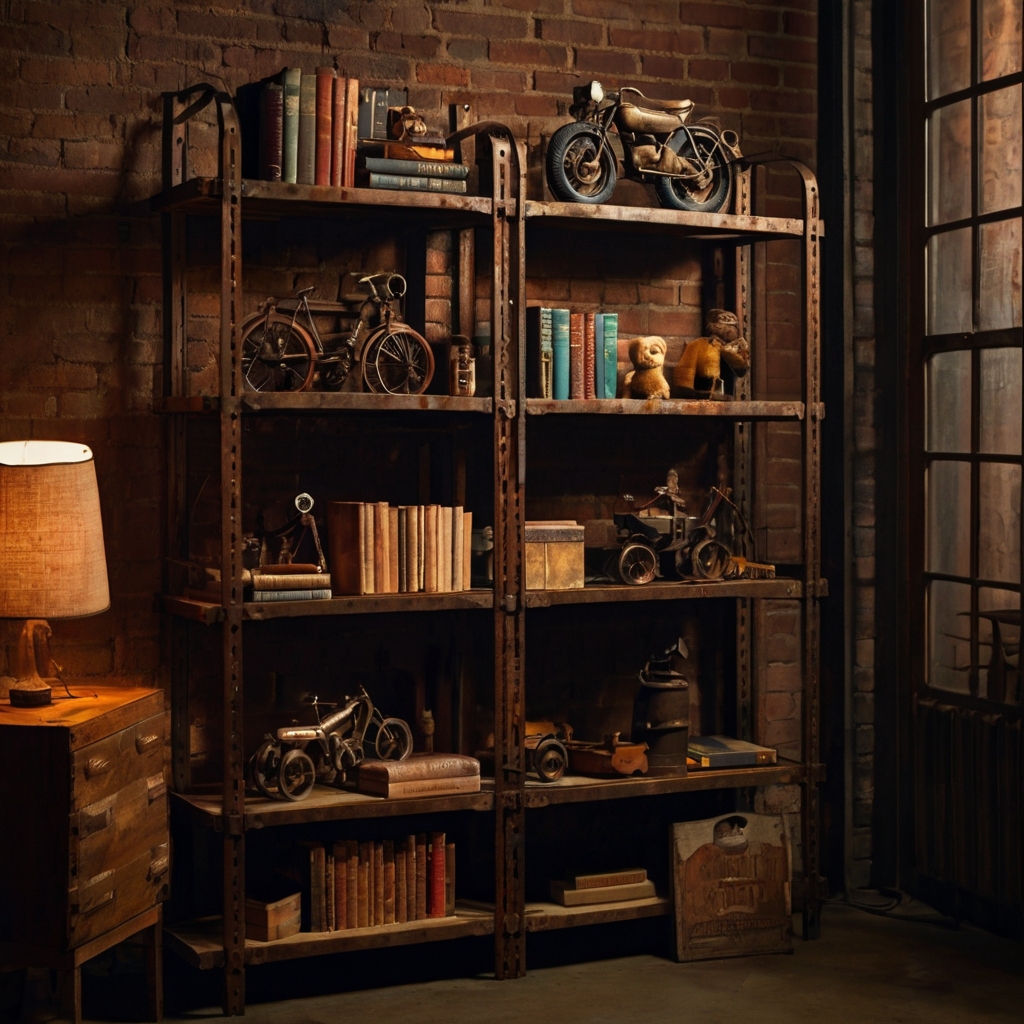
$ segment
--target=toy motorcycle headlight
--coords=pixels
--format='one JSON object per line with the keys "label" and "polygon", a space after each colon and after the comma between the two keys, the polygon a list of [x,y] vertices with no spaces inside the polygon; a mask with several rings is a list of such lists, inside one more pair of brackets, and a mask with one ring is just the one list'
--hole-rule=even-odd
{"label": "toy motorcycle headlight", "polygon": [[604,99],[605,95],[603,88],[600,83],[596,81],[592,81],[589,86],[589,97],[594,103],[599,103]]}

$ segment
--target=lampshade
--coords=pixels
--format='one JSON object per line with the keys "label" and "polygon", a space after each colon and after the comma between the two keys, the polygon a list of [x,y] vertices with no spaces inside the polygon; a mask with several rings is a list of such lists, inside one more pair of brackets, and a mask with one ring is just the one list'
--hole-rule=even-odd
{"label": "lampshade", "polygon": [[91,449],[81,444],[57,441],[21,441],[0,443],[0,617],[32,619],[80,617],[105,611],[110,604],[97,482]]}

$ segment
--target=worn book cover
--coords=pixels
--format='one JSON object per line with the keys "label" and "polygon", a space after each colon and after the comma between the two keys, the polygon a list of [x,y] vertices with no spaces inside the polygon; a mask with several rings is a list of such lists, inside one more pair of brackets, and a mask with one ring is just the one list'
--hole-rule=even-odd
{"label": "worn book cover", "polygon": [[394,856],[395,897],[394,905],[395,921],[399,923],[405,923],[408,919],[407,891],[406,856],[405,841],[400,839],[395,845]]}
{"label": "worn book cover", "polygon": [[364,159],[367,171],[387,174],[464,180],[468,177],[469,167],[459,163],[440,161],[412,160],[368,156]]}
{"label": "worn book cover", "polygon": [[259,175],[262,180],[282,181],[284,88],[278,83],[269,83],[261,90],[260,105],[260,134]]}
{"label": "worn book cover", "polygon": [[385,883],[383,842],[378,841],[373,844],[374,912],[373,925],[384,925],[384,903]]}
{"label": "worn book cover", "polygon": [[690,739],[688,745],[688,755],[697,760],[701,768],[748,767],[775,764],[777,760],[777,753],[775,749],[724,736],[699,736]]}
{"label": "worn book cover", "polygon": [[324,901],[324,922],[326,931],[335,931],[335,869],[332,849],[325,849]]}
{"label": "worn book cover", "polygon": [[297,171],[297,183],[311,185],[315,183],[316,133],[316,76],[303,74],[299,84],[299,113]]}
{"label": "worn book cover", "polygon": [[398,593],[405,593],[409,591],[407,568],[408,563],[407,558],[408,543],[407,536],[407,519],[408,511],[406,506],[400,506],[397,511],[398,519],[398,529],[397,534],[398,544],[397,548],[398,558]]}
{"label": "worn book cover", "polygon": [[374,569],[375,589],[377,593],[388,593],[390,580],[389,524],[388,505],[385,501],[376,503],[374,523]]}
{"label": "worn book cover", "polygon": [[416,921],[417,893],[417,844],[415,835],[410,835],[405,839],[406,897],[406,921]]}
{"label": "worn book cover", "polygon": [[464,569],[463,565],[464,547],[464,510],[462,506],[457,506],[453,509],[452,518],[453,525],[452,540],[452,577],[451,590],[457,592],[463,590]]}
{"label": "worn book cover", "polygon": [[329,67],[318,67],[315,74],[316,102],[315,122],[316,126],[314,184],[328,186],[331,182],[332,136],[335,71]]}
{"label": "worn book cover", "polygon": [[436,505],[426,505],[424,509],[424,567],[425,583],[424,590],[428,593],[437,593],[439,589],[438,584],[438,546],[440,506]]}
{"label": "worn book cover", "polygon": [[372,843],[360,841],[358,853],[358,927],[368,927],[372,921],[372,891],[371,880],[372,858]]}
{"label": "worn book cover", "polygon": [[607,397],[605,391],[605,367],[604,344],[604,324],[605,314],[597,312],[594,316],[594,328],[595,350],[594,356],[595,378],[595,398],[600,399]]}
{"label": "worn book cover", "polygon": [[335,187],[343,185],[345,134],[347,112],[345,104],[346,98],[345,92],[347,80],[343,77],[337,76],[332,79],[332,95],[331,136],[330,145],[331,149],[330,184]]}
{"label": "worn book cover", "polygon": [[348,927],[348,910],[347,906],[348,892],[348,857],[347,846],[345,842],[340,841],[333,844],[332,851],[334,870],[334,929],[343,930]]}
{"label": "worn book cover", "polygon": [[617,397],[618,379],[618,313],[605,313],[603,323],[604,392],[604,397],[612,399]]}
{"label": "worn book cover", "polygon": [[388,593],[399,593],[399,541],[398,530],[399,508],[387,506],[388,538],[388,556],[389,582]]}
{"label": "worn book cover", "polygon": [[437,575],[438,581],[437,590],[442,593],[450,592],[452,588],[452,540],[453,508],[442,505],[439,509],[438,546],[438,566]]}
{"label": "worn book cover", "polygon": [[468,511],[464,513],[463,541],[464,545],[463,550],[463,580],[462,589],[466,591],[471,590],[471,566],[472,544],[472,512]]}
{"label": "worn book cover", "polygon": [[347,860],[347,902],[346,911],[348,928],[354,928],[359,926],[359,845],[357,840],[347,840],[345,844]]}
{"label": "worn book cover", "polygon": [[363,583],[363,594],[373,594],[377,592],[375,582],[375,551],[374,540],[376,507],[372,502],[362,503],[363,517],[363,526],[360,538],[360,547],[363,565],[362,573]]}
{"label": "worn book cover", "polygon": [[428,903],[427,844],[427,837],[425,833],[418,833],[415,842],[416,855],[415,859],[416,867],[416,885],[415,889],[416,905],[415,920],[426,920]]}
{"label": "worn book cover", "polygon": [[582,874],[572,875],[564,881],[564,887],[568,889],[586,889],[638,883],[648,880],[646,869],[637,868],[619,871],[590,874]]}
{"label": "worn book cover", "polygon": [[589,312],[584,314],[584,344],[583,353],[584,399],[593,399],[597,397],[596,388],[596,326],[594,313]]}
{"label": "worn book cover", "polygon": [[480,775],[471,776],[454,776],[438,778],[413,779],[394,782],[366,777],[360,779],[357,790],[363,794],[393,799],[444,795],[479,792],[481,787]]}
{"label": "worn book cover", "polygon": [[282,141],[282,181],[289,183],[297,183],[297,166],[301,69],[297,68],[286,68],[283,73],[283,118]]}
{"label": "worn book cover", "polygon": [[565,400],[570,398],[570,311],[563,309],[552,309],[552,398]]}
{"label": "worn book cover", "polygon": [[552,308],[534,306],[527,309],[527,398],[552,398],[553,343]]}
{"label": "worn book cover", "polygon": [[476,758],[465,755],[446,753],[415,754],[402,761],[384,760],[364,760],[357,766],[356,773],[359,778],[395,782],[400,782],[421,779],[433,779],[460,776],[480,775],[480,762]]}
{"label": "worn book cover", "polygon": [[455,872],[456,866],[455,843],[450,842],[445,844],[445,916],[453,916],[455,912],[455,887],[456,877]]}
{"label": "worn book cover", "polygon": [[429,882],[428,917],[445,917],[445,881],[446,873],[445,832],[432,832],[431,836],[429,858]]}
{"label": "worn book cover", "polygon": [[467,182],[445,178],[388,174],[372,172],[368,175],[370,188],[377,189],[432,192],[450,194],[467,194]]}
{"label": "worn book cover", "polygon": [[705,820],[673,824],[671,838],[673,899],[675,917],[677,958],[681,961],[776,952],[791,952],[791,867],[789,845],[783,816],[739,812]]}
{"label": "worn book cover", "polygon": [[583,399],[585,395],[584,361],[585,355],[585,332],[584,313],[570,313],[569,322],[569,399]]}
{"label": "worn book cover", "polygon": [[385,925],[394,924],[396,920],[395,912],[396,906],[396,871],[394,844],[393,840],[383,840],[383,921]]}
{"label": "worn book cover", "polygon": [[617,885],[579,889],[569,888],[561,880],[553,880],[550,884],[551,898],[557,903],[564,906],[596,905],[597,904],[655,897],[656,893],[654,885],[650,880]]}
{"label": "worn book cover", "polygon": [[352,595],[367,593],[363,565],[362,551],[364,546],[363,535],[364,516],[362,503],[333,501],[327,503],[328,533],[328,548],[331,572],[331,588],[335,593]]}

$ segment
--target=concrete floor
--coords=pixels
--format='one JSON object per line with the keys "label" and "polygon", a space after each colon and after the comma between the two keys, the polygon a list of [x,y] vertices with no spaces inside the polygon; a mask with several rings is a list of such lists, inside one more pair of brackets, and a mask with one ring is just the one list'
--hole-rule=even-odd
{"label": "concrete floor", "polygon": [[[827,905],[819,942],[795,941],[795,954],[684,964],[646,955],[534,970],[523,980],[499,984],[485,977],[438,981],[249,1005],[245,1018],[248,1024],[331,1024],[354,1021],[411,1022],[418,1024],[538,1024],[549,1021],[559,1024],[679,1024],[685,1020],[706,1024],[831,1022],[902,1024],[1019,1023],[1024,1019],[1024,946],[964,925],[958,930],[873,915],[844,906]],[[213,1008],[165,1018],[170,1021],[198,1021],[219,1015]]]}

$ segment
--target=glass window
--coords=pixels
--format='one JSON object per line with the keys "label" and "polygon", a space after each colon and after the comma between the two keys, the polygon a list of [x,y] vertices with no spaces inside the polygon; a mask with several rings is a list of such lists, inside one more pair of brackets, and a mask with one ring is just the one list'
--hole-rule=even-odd
{"label": "glass window", "polygon": [[927,472],[927,502],[928,512],[927,571],[965,577],[970,575],[970,464],[966,462],[932,461]]}
{"label": "glass window", "polygon": [[931,116],[928,127],[929,172],[929,224],[938,225],[971,217],[971,100],[965,100],[937,109]]}
{"label": "glass window", "polygon": [[978,330],[996,330],[1022,326],[1021,257],[1021,219],[1015,218],[980,225],[981,250],[978,322]]}
{"label": "glass window", "polygon": [[1022,350],[1018,348],[997,348],[980,351],[980,451],[984,453],[1021,455],[1022,395]]}
{"label": "glass window", "polygon": [[1022,201],[1021,145],[1022,97],[1022,85],[1017,85],[980,96],[980,213],[988,213],[1020,206]]}
{"label": "glass window", "polygon": [[934,335],[972,331],[972,279],[971,228],[963,228],[933,236],[928,244],[928,333]]}
{"label": "glass window", "polygon": [[979,695],[996,701],[1017,704],[1021,699],[1020,650],[1021,615],[1019,592],[981,587],[979,595]]}
{"label": "glass window", "polygon": [[926,402],[927,432],[927,449],[932,452],[969,452],[971,445],[971,356],[968,350],[935,353],[927,362]]}
{"label": "glass window", "polygon": [[971,586],[964,584],[938,580],[932,580],[928,589],[928,633],[929,663],[928,682],[932,687],[963,693],[970,693],[970,614]]}
{"label": "glass window", "polygon": [[929,98],[936,98],[969,87],[971,78],[970,57],[970,0],[928,0],[928,34],[930,42],[928,49],[928,62]]}
{"label": "glass window", "polygon": [[981,53],[981,80],[989,80],[1021,70],[1022,7],[1021,0],[981,0],[979,32]]}
{"label": "glass window", "polygon": [[982,462],[979,467],[979,565],[978,576],[983,579],[1012,583],[1020,583],[1020,525],[1021,465]]}

